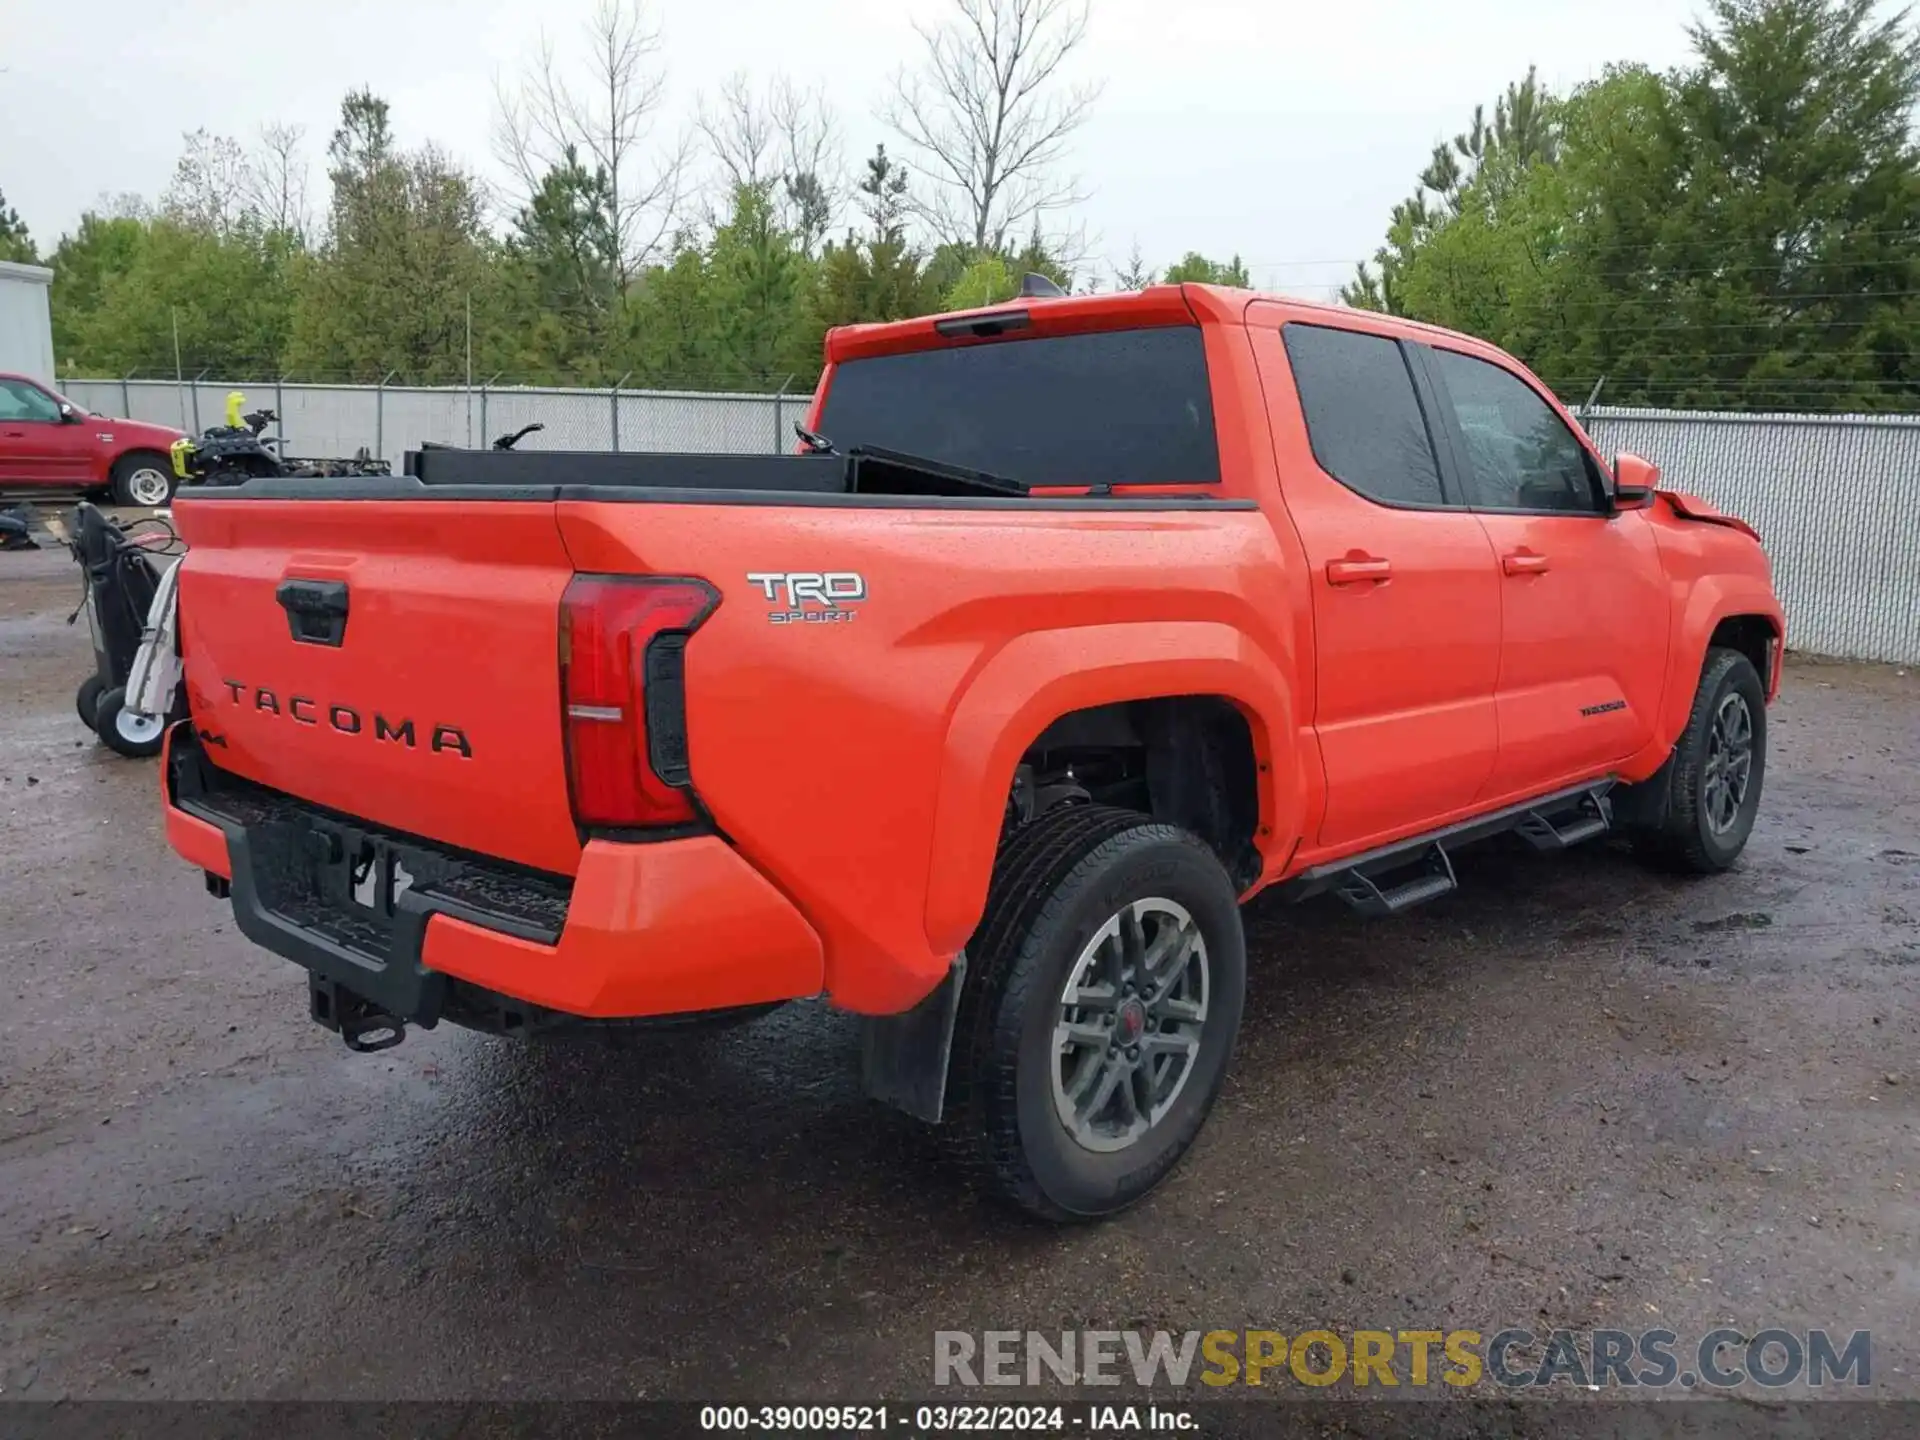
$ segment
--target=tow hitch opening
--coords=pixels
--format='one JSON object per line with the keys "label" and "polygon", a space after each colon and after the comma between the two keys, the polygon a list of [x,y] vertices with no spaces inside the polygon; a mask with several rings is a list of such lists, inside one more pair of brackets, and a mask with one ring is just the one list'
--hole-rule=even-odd
{"label": "tow hitch opening", "polygon": [[358,1053],[373,1053],[398,1046],[406,1037],[406,1021],[387,1012],[350,990],[320,976],[309,974],[310,1014],[315,1022],[338,1033],[348,1048]]}

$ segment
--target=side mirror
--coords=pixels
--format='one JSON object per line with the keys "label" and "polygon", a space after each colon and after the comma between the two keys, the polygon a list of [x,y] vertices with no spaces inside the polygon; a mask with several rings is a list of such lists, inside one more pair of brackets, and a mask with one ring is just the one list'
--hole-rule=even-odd
{"label": "side mirror", "polygon": [[1645,509],[1653,505],[1661,476],[1659,468],[1651,462],[1637,455],[1623,452],[1616,457],[1613,468],[1612,506],[1615,512]]}
{"label": "side mirror", "polygon": [[62,423],[67,424],[78,423],[80,416],[75,406],[69,401],[61,401],[59,405],[59,414]]}

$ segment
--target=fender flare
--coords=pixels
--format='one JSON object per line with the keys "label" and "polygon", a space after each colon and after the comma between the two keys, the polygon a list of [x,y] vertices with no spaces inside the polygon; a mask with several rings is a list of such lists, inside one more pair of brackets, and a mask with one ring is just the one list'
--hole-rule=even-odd
{"label": "fender flare", "polygon": [[[1711,636],[1722,621],[1737,616],[1758,616],[1768,622],[1777,642],[1784,642],[1785,624],[1783,611],[1766,580],[1732,573],[1701,576],[1686,590],[1683,603],[1676,607],[1667,674],[1653,739],[1647,748],[1620,768],[1624,778],[1635,781],[1647,778],[1662,765],[1687,725]],[[1760,677],[1771,701],[1777,689],[1777,675]]]}
{"label": "fender flare", "polygon": [[1016,765],[1047,726],[1066,713],[1112,703],[1184,695],[1220,695],[1235,705],[1247,720],[1256,758],[1260,791],[1256,843],[1269,874],[1284,857],[1273,852],[1299,830],[1307,785],[1296,764],[1282,761],[1299,755],[1293,702],[1280,665],[1240,629],[1215,621],[1142,621],[1029,632],[1016,637],[977,667],[953,704],[943,742],[934,813],[935,841],[927,891],[925,930],[936,954],[957,955],[981,918]]}

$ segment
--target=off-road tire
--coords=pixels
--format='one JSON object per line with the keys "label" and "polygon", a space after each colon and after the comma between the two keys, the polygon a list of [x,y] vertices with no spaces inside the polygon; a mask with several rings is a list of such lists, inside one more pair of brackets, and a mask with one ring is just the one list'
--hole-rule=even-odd
{"label": "off-road tire", "polygon": [[[983,1188],[1036,1216],[1055,1222],[1083,1222],[1114,1214],[1144,1197],[1171,1171],[1190,1147],[1218,1095],[1236,1037],[1244,1000],[1245,950],[1235,887],[1214,853],[1197,836],[1131,811],[1075,804],[1057,809],[1015,832],[998,856],[981,925],[967,947],[967,969],[957,1013],[941,1137],[947,1150]],[[1189,911],[1206,945],[1210,978],[1209,1006],[1192,1072],[1165,1115],[1136,1141],[1122,1150],[1101,1152],[1080,1147],[1053,1108],[1054,1025],[1069,972],[1094,934],[1127,904],[1151,896],[1171,899]]]}
{"label": "off-road tire", "polygon": [[97,673],[83,679],[76,691],[76,710],[83,723],[90,729],[94,730],[99,702],[106,690],[105,683]]}
{"label": "off-road tire", "polygon": [[[124,507],[145,508],[159,508],[169,503],[175,489],[177,478],[174,474],[170,457],[155,451],[133,451],[119,458],[111,468],[111,495],[114,504]],[[136,489],[154,482],[140,479],[148,472],[157,472],[164,480],[164,488],[155,499],[152,494],[136,495]]]}
{"label": "off-road tire", "polygon": [[124,687],[113,687],[101,696],[95,713],[94,728],[100,739],[114,752],[130,758],[148,758],[158,755],[164,746],[166,724],[164,720],[149,720],[126,709],[126,692]]}
{"label": "off-road tire", "polygon": [[[1646,821],[1627,830],[1635,854],[1652,866],[1677,873],[1703,875],[1724,872],[1732,866],[1747,845],[1761,797],[1766,761],[1766,690],[1750,659],[1733,649],[1717,647],[1709,649],[1688,721],[1665,767],[1647,784],[1661,787],[1660,805]],[[1751,725],[1751,772],[1733,824],[1722,832],[1710,825],[1705,798],[1706,772],[1715,718],[1729,695],[1737,695],[1745,702]]]}

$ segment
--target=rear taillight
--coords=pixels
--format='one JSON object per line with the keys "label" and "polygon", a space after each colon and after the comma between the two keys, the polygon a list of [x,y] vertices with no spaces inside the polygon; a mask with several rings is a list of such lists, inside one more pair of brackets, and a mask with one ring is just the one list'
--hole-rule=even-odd
{"label": "rear taillight", "polygon": [[576,822],[582,826],[629,829],[680,825],[697,818],[688,788],[682,664],[685,640],[719,601],[716,592],[701,580],[673,578],[577,575],[570,581],[561,602],[560,660],[571,801]]}

